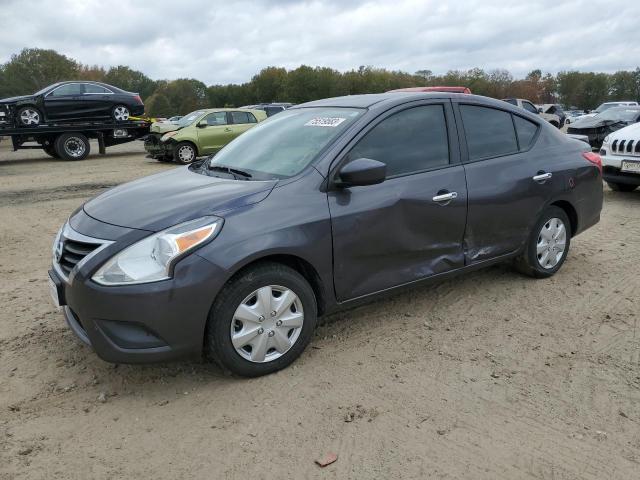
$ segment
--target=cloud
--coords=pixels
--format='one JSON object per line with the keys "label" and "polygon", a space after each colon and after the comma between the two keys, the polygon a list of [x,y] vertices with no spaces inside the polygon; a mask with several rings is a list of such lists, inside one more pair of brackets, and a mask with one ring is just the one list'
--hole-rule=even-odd
{"label": "cloud", "polygon": [[294,68],[302,64],[333,67],[343,71],[365,65],[409,71],[428,69],[440,74],[452,69],[485,68],[506,68],[519,77],[536,68],[551,72],[570,69],[604,71],[636,68],[640,60],[640,31],[636,23],[640,15],[640,3],[626,0],[538,0],[516,1],[494,0],[410,0],[376,1],[339,0],[321,1],[268,0],[244,1],[157,0],[153,1],[112,0],[0,0],[3,17],[3,41],[0,45],[0,62],[7,62],[11,55],[26,47],[52,48],[85,64],[111,66],[123,64],[142,71],[154,79],[192,77],[211,84],[247,81],[262,68],[270,65]]}

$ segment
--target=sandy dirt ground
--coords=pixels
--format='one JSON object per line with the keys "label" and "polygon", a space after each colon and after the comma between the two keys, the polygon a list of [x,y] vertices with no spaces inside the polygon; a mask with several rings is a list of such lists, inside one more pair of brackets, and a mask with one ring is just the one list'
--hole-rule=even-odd
{"label": "sandy dirt ground", "polygon": [[[70,213],[85,200],[116,184],[173,167],[144,158],[140,142],[111,149],[107,157],[93,155],[83,162],[58,162],[37,151],[10,153],[5,140],[0,147],[0,479],[134,479],[301,478],[368,479],[413,478],[470,479],[640,479],[640,334],[638,320],[640,281],[640,192],[622,194],[606,190],[602,222],[573,241],[566,265],[553,279],[534,280],[521,276],[504,264],[435,286],[419,288],[382,301],[326,318],[306,352],[292,367],[270,376],[250,380],[227,377],[214,367],[196,361],[147,366],[110,365],[102,361],[74,338],[50,299],[46,281],[54,234]],[[322,470],[313,461],[327,452],[336,452],[339,460]]]}

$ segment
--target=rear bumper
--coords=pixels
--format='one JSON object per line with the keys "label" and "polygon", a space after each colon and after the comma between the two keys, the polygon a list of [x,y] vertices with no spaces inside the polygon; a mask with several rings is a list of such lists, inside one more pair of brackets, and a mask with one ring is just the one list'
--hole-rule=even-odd
{"label": "rear bumper", "polygon": [[145,108],[143,104],[141,105],[136,105],[130,108],[130,114],[134,116],[140,116],[144,114]]}

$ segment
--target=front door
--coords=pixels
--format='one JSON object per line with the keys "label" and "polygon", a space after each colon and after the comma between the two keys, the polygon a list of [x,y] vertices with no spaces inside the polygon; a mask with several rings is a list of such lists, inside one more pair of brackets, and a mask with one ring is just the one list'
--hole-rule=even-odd
{"label": "front door", "polygon": [[464,265],[462,245],[466,219],[466,186],[464,169],[459,162],[459,152],[451,104],[447,101],[434,101],[402,106],[384,114],[354,141],[347,154],[338,161],[340,166],[358,158],[368,158],[380,161],[387,165],[387,178],[382,184],[331,190],[328,194],[332,226],[334,256],[334,282],[337,298],[344,301],[455,269]]}
{"label": "front door", "polygon": [[210,154],[215,153],[234,138],[234,134],[232,128],[229,124],[226,111],[208,113],[203,119],[198,122],[206,121],[207,126],[201,127],[199,126],[197,130],[198,140],[201,154]]}
{"label": "front door", "polygon": [[47,120],[66,120],[82,118],[83,114],[82,112],[83,104],[81,97],[82,95],[82,87],[80,83],[72,83],[62,85],[50,92],[45,97],[44,102]]}

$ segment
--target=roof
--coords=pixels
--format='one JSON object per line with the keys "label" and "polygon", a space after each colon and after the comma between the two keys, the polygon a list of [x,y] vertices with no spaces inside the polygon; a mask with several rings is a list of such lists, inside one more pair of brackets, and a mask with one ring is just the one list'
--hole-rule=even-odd
{"label": "roof", "polygon": [[353,95],[323,99],[309,102],[292,107],[293,109],[311,107],[333,107],[356,108],[370,108],[374,106],[379,106],[390,107],[415,100],[426,99],[458,99],[468,101],[479,101],[484,104],[496,106],[503,109],[508,109],[509,106],[520,113],[520,109],[510,104],[491,98],[477,95],[456,93],[440,92],[385,92],[387,93],[372,94]]}
{"label": "roof", "polygon": [[471,90],[467,87],[461,86],[425,86],[421,87],[411,87],[392,90],[388,92],[444,92],[457,93],[472,94]]}

